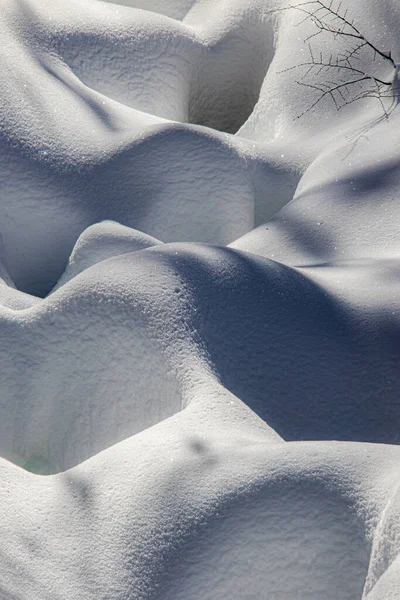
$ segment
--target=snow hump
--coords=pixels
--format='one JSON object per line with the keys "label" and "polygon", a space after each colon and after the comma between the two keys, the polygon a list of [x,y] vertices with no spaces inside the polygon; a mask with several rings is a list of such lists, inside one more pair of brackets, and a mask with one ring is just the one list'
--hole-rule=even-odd
{"label": "snow hump", "polygon": [[398,600],[400,596],[400,402],[400,258],[399,217],[400,161],[398,91],[400,12],[392,0],[309,0],[1,0],[0,17],[0,600]]}

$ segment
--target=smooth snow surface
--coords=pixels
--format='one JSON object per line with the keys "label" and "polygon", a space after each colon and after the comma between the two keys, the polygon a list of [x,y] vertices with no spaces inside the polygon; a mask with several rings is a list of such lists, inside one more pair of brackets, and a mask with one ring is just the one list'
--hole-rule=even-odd
{"label": "smooth snow surface", "polygon": [[[398,600],[400,596],[400,147],[398,98],[351,101],[338,111],[328,94],[320,102],[299,66],[313,56],[339,57],[348,41],[325,32],[313,38],[315,24],[284,0],[0,0],[0,457],[0,600]],[[376,47],[400,57],[400,9],[394,0],[345,0],[333,8],[345,12]],[[398,81],[385,62],[360,51],[360,69]],[[326,81],[323,68],[315,84]]]}

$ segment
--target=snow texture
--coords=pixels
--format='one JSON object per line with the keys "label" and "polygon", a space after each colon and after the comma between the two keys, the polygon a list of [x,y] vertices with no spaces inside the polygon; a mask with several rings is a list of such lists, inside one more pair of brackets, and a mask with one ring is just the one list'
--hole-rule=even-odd
{"label": "snow texture", "polygon": [[[398,100],[366,97],[337,109],[329,94],[318,101],[318,90],[304,84],[301,64],[309,60],[309,44],[316,55],[338,56],[347,41],[326,32],[307,41],[316,24],[285,0],[2,0],[0,4],[0,331],[0,600],[398,600],[400,596],[400,242],[399,229],[400,149]],[[347,14],[376,47],[400,57],[400,8],[395,0],[348,0],[330,6]],[[372,56],[362,56],[359,64],[397,82],[399,73]]]}

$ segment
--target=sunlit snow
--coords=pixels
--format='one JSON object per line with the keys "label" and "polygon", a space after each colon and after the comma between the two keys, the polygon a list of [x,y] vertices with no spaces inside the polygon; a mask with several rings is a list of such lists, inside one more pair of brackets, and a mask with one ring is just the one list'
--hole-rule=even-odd
{"label": "sunlit snow", "polygon": [[0,600],[398,600],[400,596],[400,233],[400,117],[397,91],[400,50],[400,8],[394,0],[310,0],[1,0],[0,5],[0,539]]}

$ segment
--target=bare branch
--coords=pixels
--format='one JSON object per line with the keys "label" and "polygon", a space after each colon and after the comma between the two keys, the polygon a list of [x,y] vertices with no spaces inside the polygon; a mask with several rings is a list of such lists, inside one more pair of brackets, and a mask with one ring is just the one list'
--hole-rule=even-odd
{"label": "bare branch", "polygon": [[[334,9],[333,2],[326,3],[322,0],[309,0],[270,11],[271,12],[279,12],[289,10],[296,10],[305,14],[304,19],[299,23],[302,23],[310,19],[321,31],[325,31],[337,36],[344,36],[361,40],[373,51],[387,61],[395,68],[396,65],[390,54],[382,51],[363,35],[359,29],[354,24],[354,22],[349,20],[347,16],[348,10],[341,14],[340,13],[342,2],[339,3],[337,9]],[[338,25],[334,25],[337,21]]]}
{"label": "bare branch", "polygon": [[[305,39],[310,53],[310,60],[287,68],[280,72],[286,72],[295,69],[303,68],[304,72],[297,84],[318,92],[318,97],[299,117],[305,114],[311,110],[326,97],[330,98],[338,110],[351,103],[365,98],[377,98],[381,105],[383,113],[387,117],[387,110],[382,99],[396,97],[396,91],[393,87],[393,79],[388,80],[361,67],[360,59],[366,51],[372,52],[374,62],[379,57],[396,70],[396,64],[392,58],[391,52],[385,52],[376,46],[365,36],[348,16],[348,9],[342,9],[342,1],[326,0],[306,0],[270,12],[280,12],[290,10],[296,10],[304,15],[297,25],[310,21],[314,26],[316,30]],[[328,58],[324,58],[323,53],[319,52],[319,58],[315,57],[310,41],[323,33],[332,35],[335,41],[344,40],[351,43],[351,47],[331,54]],[[320,83],[314,82],[321,77],[326,79]],[[380,61],[377,68],[381,66]]]}

